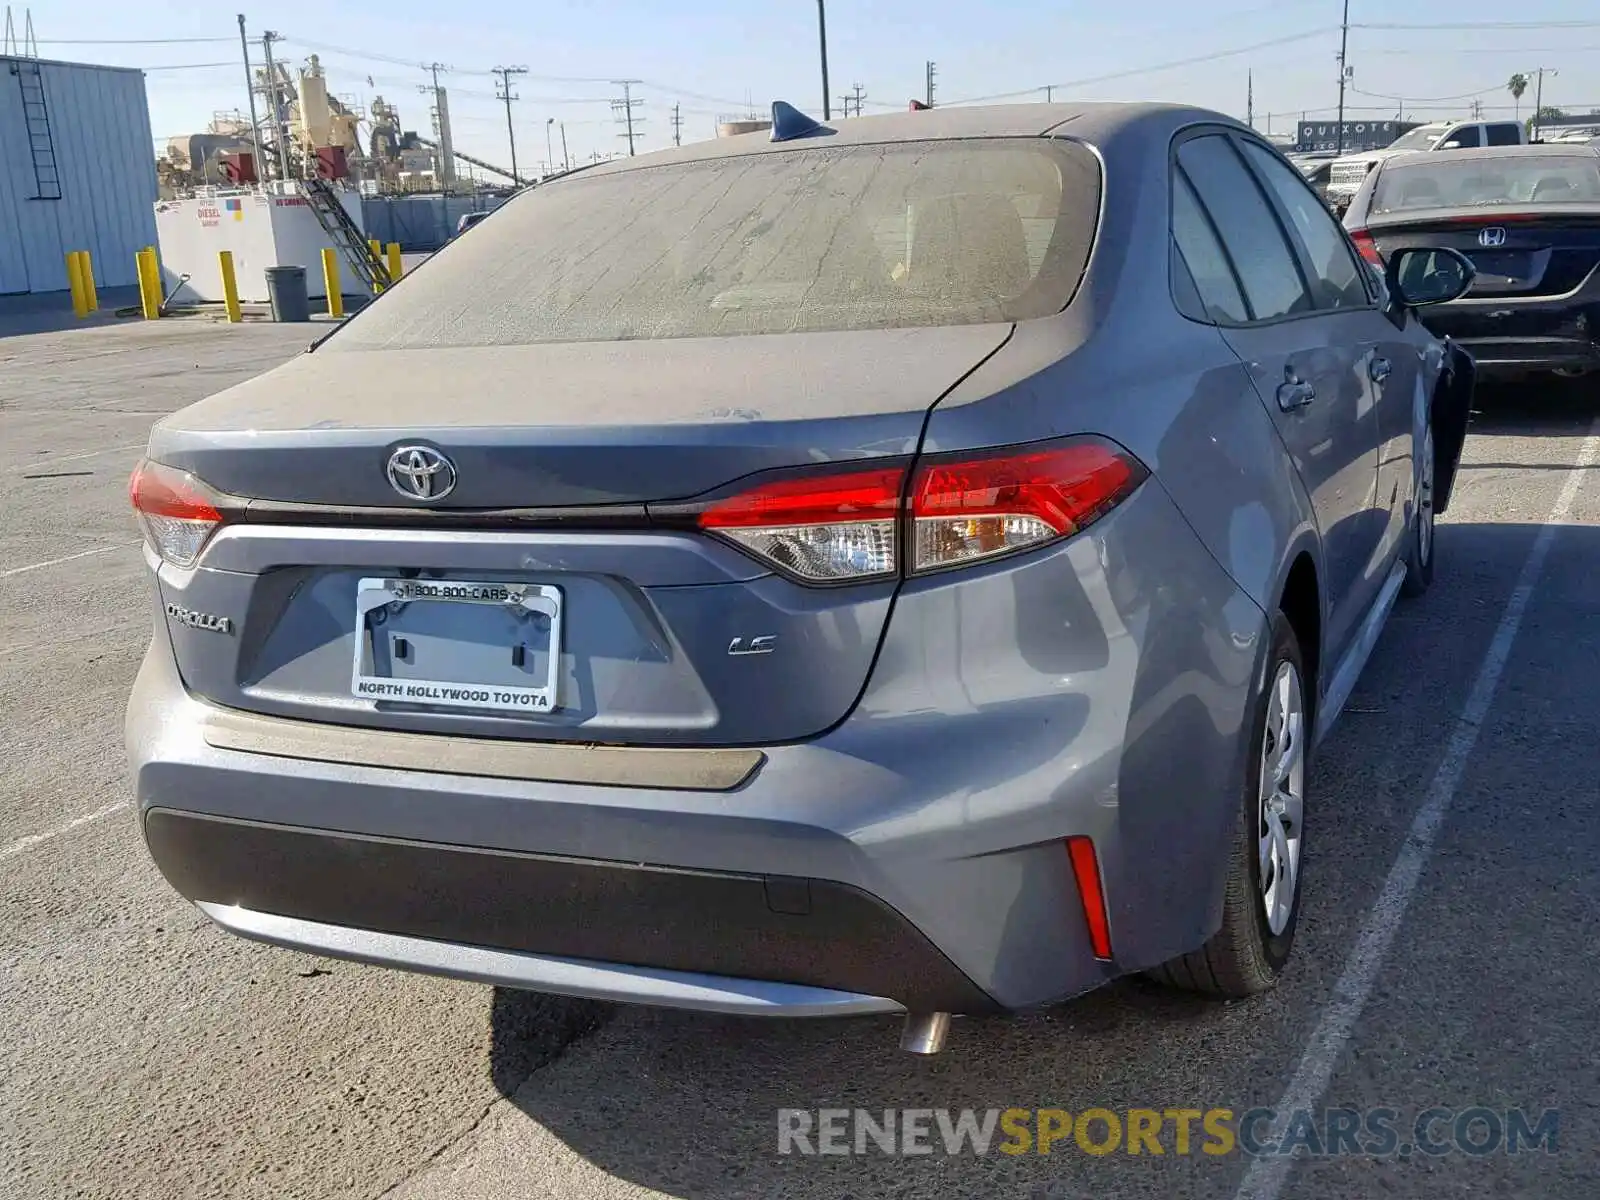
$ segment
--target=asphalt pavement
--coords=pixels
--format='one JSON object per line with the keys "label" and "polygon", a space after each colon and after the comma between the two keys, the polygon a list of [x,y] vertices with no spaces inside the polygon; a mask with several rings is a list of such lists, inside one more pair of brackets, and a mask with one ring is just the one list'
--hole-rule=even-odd
{"label": "asphalt pavement", "polygon": [[[895,1021],[771,1022],[597,1006],[382,971],[249,944],[213,929],[159,879],[138,840],[123,763],[121,710],[148,635],[147,587],[123,488],[151,420],[304,349],[306,327],[186,320],[73,324],[67,319],[0,328],[0,1007],[0,1197],[380,1197],[451,1200],[670,1196],[716,1200],[1004,1197],[1008,1200],[1518,1197],[1593,1200],[1600,1177],[1600,874],[1600,770],[1600,621],[1593,589],[1600,549],[1600,389],[1501,389],[1482,398],[1453,507],[1439,525],[1439,577],[1425,599],[1401,604],[1312,775],[1306,903],[1294,966],[1276,992],[1249,1003],[1209,1004],[1136,980],[1018,1019],[957,1021],[945,1053],[925,1060],[899,1052]],[[1050,1150],[945,1153],[935,1121],[932,1154],[818,1154],[823,1138],[779,1152],[783,1109],[820,1123],[823,1110],[1027,1110],[1010,1120],[1067,1131]],[[1132,1110],[1195,1111],[1190,1152],[1180,1153],[1168,1115],[1157,1154],[1126,1136]],[[1204,1149],[1200,1122],[1216,1110],[1255,1115],[1225,1154]],[[1519,1153],[1506,1152],[1513,1127],[1527,1129]],[[1299,1152],[1270,1154],[1288,1131]]]}

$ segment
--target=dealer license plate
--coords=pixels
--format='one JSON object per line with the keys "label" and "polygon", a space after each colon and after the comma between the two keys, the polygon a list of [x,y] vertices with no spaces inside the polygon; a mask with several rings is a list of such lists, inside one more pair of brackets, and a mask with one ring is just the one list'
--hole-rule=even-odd
{"label": "dealer license plate", "polygon": [[549,713],[557,707],[557,687],[562,641],[562,592],[556,587],[538,584],[454,580],[362,578],[357,589],[352,694],[371,701],[497,712]]}

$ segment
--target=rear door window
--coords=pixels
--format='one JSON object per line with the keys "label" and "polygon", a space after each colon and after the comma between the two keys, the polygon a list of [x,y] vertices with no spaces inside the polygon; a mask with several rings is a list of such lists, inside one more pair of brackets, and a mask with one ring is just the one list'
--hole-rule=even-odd
{"label": "rear door window", "polygon": [[1491,146],[1515,145],[1521,144],[1520,127],[1514,124],[1499,123],[1486,126],[1487,144]]}
{"label": "rear door window", "polygon": [[1319,308],[1367,307],[1371,302],[1363,272],[1343,230],[1335,221],[1325,205],[1295,171],[1259,143],[1244,141],[1243,146],[1254,167],[1288,213],[1294,232],[1312,267],[1312,282]]}
{"label": "rear door window", "polygon": [[1229,139],[1221,135],[1206,135],[1183,141],[1178,150],[1179,165],[1211,222],[1238,275],[1253,320],[1266,321],[1315,310],[1315,305],[1280,221]]}

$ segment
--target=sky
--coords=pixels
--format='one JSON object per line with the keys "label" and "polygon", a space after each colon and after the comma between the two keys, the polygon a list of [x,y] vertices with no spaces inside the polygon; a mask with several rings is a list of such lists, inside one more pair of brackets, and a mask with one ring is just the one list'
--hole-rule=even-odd
{"label": "sky", "polygon": [[[403,128],[428,134],[427,63],[443,63],[456,147],[493,163],[509,165],[505,109],[495,98],[497,65],[528,67],[514,85],[513,119],[521,171],[562,155],[561,128],[572,160],[627,150],[611,102],[631,78],[640,154],[671,144],[673,104],[679,105],[684,142],[714,137],[716,118],[785,99],[821,116],[817,7],[813,0],[675,0],[426,3],[421,0],[280,0],[243,11],[252,39],[268,28],[284,37],[273,53],[295,65],[318,53],[334,93],[368,105],[375,94],[400,107]],[[1302,115],[1330,120],[1335,112],[1341,0],[1216,0],[1211,5],[1165,0],[1093,5],[1021,0],[830,0],[826,6],[831,105],[861,85],[864,113],[898,110],[923,93],[925,62],[935,61],[936,103],[957,103],[1010,93],[1006,100],[1059,100],[1161,100],[1194,103],[1244,117],[1251,91],[1257,128],[1286,133]],[[1600,9],[1590,0],[1412,0],[1403,8],[1350,0],[1348,117],[1438,119],[1465,114],[1476,98],[1488,116],[1513,115],[1508,77],[1545,67],[1544,104],[1584,112],[1600,108]],[[117,0],[42,0],[31,7],[41,57],[145,67],[155,144],[205,128],[215,112],[247,106],[236,13],[217,6]],[[19,27],[27,0],[10,0]],[[1533,101],[1532,87],[1520,105],[1525,117]]]}

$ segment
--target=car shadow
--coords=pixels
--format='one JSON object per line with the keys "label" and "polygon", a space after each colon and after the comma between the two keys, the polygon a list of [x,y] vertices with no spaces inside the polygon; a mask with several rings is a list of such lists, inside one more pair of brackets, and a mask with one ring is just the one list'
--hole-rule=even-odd
{"label": "car shadow", "polygon": [[[1600,412],[1600,372],[1582,378],[1568,379],[1553,377],[1522,382],[1484,381],[1477,386],[1468,438],[1505,436],[1514,437],[1566,436],[1585,435],[1590,424]],[[1471,469],[1486,469],[1492,464],[1482,463]],[[1564,465],[1557,463],[1550,465],[1559,469]],[[1520,469],[1539,469],[1525,466]]]}
{"label": "car shadow", "polygon": [[74,312],[70,292],[58,292],[0,296],[0,338],[97,327],[123,319],[116,314],[119,309],[137,308],[140,303],[138,287],[103,287],[97,291],[98,310],[80,319]]}
{"label": "car shadow", "polygon": [[[1337,726],[1313,763],[1313,789],[1336,814],[1308,861],[1308,900],[1294,966],[1276,990],[1245,1002],[1215,1002],[1130,977],[1076,999],[1009,1017],[959,1019],[942,1054],[919,1058],[898,1049],[898,1019],[763,1020],[593,1004],[502,990],[493,999],[490,1072],[514,1108],[594,1172],[672,1196],[733,1200],[768,1197],[989,1196],[1070,1200],[1101,1194],[1230,1197],[1244,1165],[1239,1158],[1078,1154],[894,1156],[877,1152],[829,1157],[780,1153],[778,1131],[784,1109],[936,1110],[1028,1108],[1228,1108],[1235,1114],[1278,1101],[1412,822],[1543,524],[1456,520],[1442,522],[1437,535],[1442,574],[1427,596],[1399,607]],[[1535,604],[1542,606],[1520,633],[1510,670],[1558,655],[1551,642],[1580,624],[1587,600],[1576,564],[1600,550],[1600,528],[1567,524],[1554,542]],[[1385,988],[1403,990],[1415,982],[1404,938],[1385,961]],[[1421,1084],[1384,1102],[1424,1108],[1438,1099]],[[1512,681],[1491,716],[1516,700]]]}

